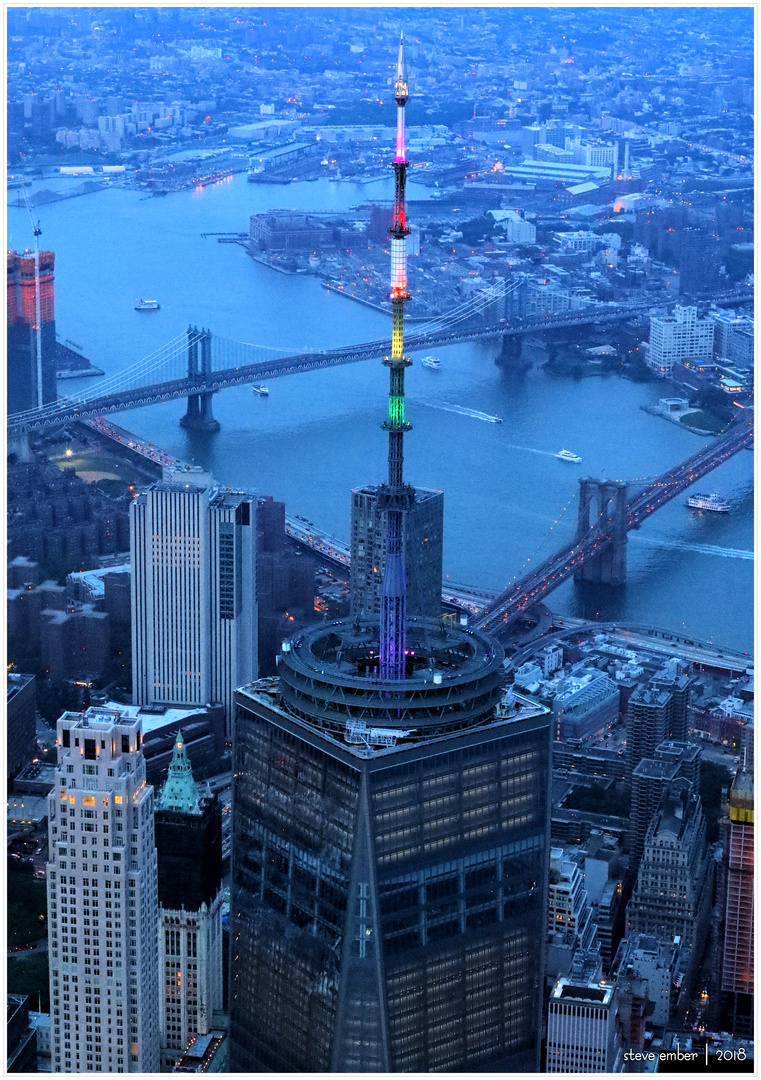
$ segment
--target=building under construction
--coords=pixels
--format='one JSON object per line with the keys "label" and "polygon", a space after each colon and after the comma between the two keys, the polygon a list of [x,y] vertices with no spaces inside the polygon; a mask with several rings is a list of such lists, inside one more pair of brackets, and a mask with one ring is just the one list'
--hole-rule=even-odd
{"label": "building under construction", "polygon": [[57,397],[55,368],[56,346],[54,304],[54,252],[40,251],[38,268],[35,253],[27,250],[21,254],[9,250],[7,254],[7,408],[9,414],[25,411],[54,401]]}

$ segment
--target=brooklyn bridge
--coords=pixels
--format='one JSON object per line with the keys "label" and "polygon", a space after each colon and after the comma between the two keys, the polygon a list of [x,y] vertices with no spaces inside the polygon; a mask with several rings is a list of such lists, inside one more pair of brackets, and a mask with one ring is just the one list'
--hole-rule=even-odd
{"label": "brooklyn bridge", "polygon": [[[753,411],[746,410],[724,432],[687,459],[642,486],[635,487],[624,482],[581,478],[577,530],[574,539],[510,585],[498,596],[456,583],[444,582],[442,601],[470,613],[470,624],[499,636],[510,628],[535,605],[544,601],[550,593],[570,578],[616,586],[624,583],[626,575],[626,539],[629,531],[640,527],[653,513],[741,450],[753,446]],[[350,566],[350,551],[345,544],[298,517],[288,517],[286,529],[293,540],[316,553],[327,563],[348,574]]]}
{"label": "brooklyn bridge", "polygon": [[[174,399],[187,399],[187,410],[179,423],[193,429],[215,431],[219,426],[212,413],[212,395],[229,387],[378,358],[388,352],[388,338],[297,354],[213,336],[210,331],[193,327],[128,369],[107,378],[99,393],[64,398],[7,418],[8,451],[22,445],[29,436],[72,420],[93,421],[107,415]],[[585,478],[580,481],[579,519],[574,539],[521,578],[515,580],[496,598],[468,587],[451,585],[443,593],[446,600],[471,612],[470,624],[500,634],[570,577],[612,585],[622,584],[626,575],[626,533],[637,528],[655,511],[742,449],[753,447],[753,409],[742,409],[722,434],[684,461],[643,486],[633,487],[623,482]],[[489,322],[489,297],[467,302],[447,316],[413,330],[404,343],[410,351],[481,338],[518,338],[524,335],[620,321],[643,315],[650,309],[643,305],[590,304],[589,309],[516,320]],[[299,527],[300,518],[288,519],[291,537],[346,570],[350,562],[349,550],[335,538]],[[747,300],[744,290],[712,299],[729,305]],[[516,287],[514,283],[503,283],[498,300]]]}
{"label": "brooklyn bridge", "polygon": [[742,449],[752,449],[753,441],[752,411],[745,409],[722,434],[687,459],[648,483],[629,492],[627,483],[581,479],[578,529],[573,540],[511,585],[472,620],[473,625],[497,634],[505,630],[533,605],[541,601],[568,578],[614,585],[624,584],[626,570],[626,541],[628,531],[638,528],[657,510]]}

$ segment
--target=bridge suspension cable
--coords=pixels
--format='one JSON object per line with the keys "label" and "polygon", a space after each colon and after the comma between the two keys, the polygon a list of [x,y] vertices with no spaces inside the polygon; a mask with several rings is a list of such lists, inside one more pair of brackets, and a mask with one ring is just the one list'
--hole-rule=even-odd
{"label": "bridge suspension cable", "polygon": [[502,299],[523,283],[523,278],[508,281],[504,279],[490,285],[489,292],[482,291],[450,311],[414,329],[410,335],[411,339],[423,337],[449,329],[457,323],[473,315],[478,314],[495,301]]}
{"label": "bridge suspension cable", "polygon": [[[522,279],[508,281],[503,279],[490,285],[488,293],[483,291],[464,301],[450,311],[410,330],[407,336],[409,342],[412,346],[417,341],[428,338],[431,334],[444,332],[467,318],[480,313],[491,304],[513,291],[522,283]],[[285,356],[294,355],[316,354],[322,351],[334,351],[330,349],[322,350],[313,347],[288,350],[276,347],[259,345],[249,342],[226,339],[226,344],[242,346]],[[387,345],[387,338],[369,339],[358,344],[368,349],[374,347],[382,349]]]}
{"label": "bridge suspension cable", "polygon": [[243,346],[257,350],[278,354],[285,356],[313,353],[319,351],[312,347],[296,347],[288,348],[269,346],[243,341],[236,339],[224,339],[226,344]]}
{"label": "bridge suspension cable", "polygon": [[[110,393],[116,393],[128,388],[138,377],[142,379],[147,375],[167,366],[178,357],[186,357],[189,341],[187,333],[182,333],[129,368],[109,376],[90,392],[83,392],[67,397],[61,397],[44,407],[27,410],[9,415],[9,421],[13,423],[31,422],[53,416],[61,410],[61,405],[84,404],[103,397]],[[200,333],[191,337],[190,342],[199,341],[202,335]],[[187,374],[185,365],[183,375]]]}
{"label": "bridge suspension cable", "polygon": [[[581,567],[586,560],[597,556],[614,541],[613,530],[605,534],[598,521],[590,527],[583,537],[578,537],[551,555],[532,570],[517,578],[477,616],[477,625],[494,632],[507,625],[523,611],[547,595]],[[718,466],[749,443],[753,436],[752,425],[734,422],[730,429],[687,459],[663,474],[663,479],[641,489],[626,503],[626,531],[636,527],[662,505],[679,494],[697,479]],[[600,517],[607,513],[607,506],[601,509]]]}
{"label": "bridge suspension cable", "polygon": [[179,378],[184,378],[187,374],[187,355],[188,345],[200,341],[203,335],[199,332],[190,337],[185,332],[179,335],[161,348],[132,367],[115,374],[100,386],[97,393],[83,395],[80,399],[84,401],[103,396],[104,387],[108,392],[119,392],[135,382],[138,376],[142,377],[161,368],[166,367],[180,357],[184,362],[175,369]]}
{"label": "bridge suspension cable", "polygon": [[[430,334],[445,331],[469,316],[480,313],[487,306],[503,296],[509,289],[503,284],[500,289],[487,296],[481,294],[462,303],[443,316],[436,317],[429,322],[415,328],[406,336],[412,345],[417,340],[427,338]],[[237,345],[286,356],[295,355],[317,354],[324,350],[332,353],[332,349],[319,350],[313,347],[287,350],[275,347],[258,345],[254,343],[236,340],[225,339],[227,345]],[[374,347],[382,350],[387,344],[387,339],[385,338],[370,339],[357,345],[368,349]],[[521,282],[510,282],[511,288],[515,288]]]}
{"label": "bridge suspension cable", "polygon": [[83,392],[52,402],[42,410],[34,409],[12,414],[11,419],[15,421],[22,421],[26,419],[36,419],[56,413],[60,408],[61,401],[72,403],[85,402],[103,397],[105,392],[117,392],[129,383],[130,379],[139,374],[144,374],[163,366],[181,352],[182,344],[186,344],[186,335],[180,335],[128,369],[113,374],[109,377],[90,393]]}

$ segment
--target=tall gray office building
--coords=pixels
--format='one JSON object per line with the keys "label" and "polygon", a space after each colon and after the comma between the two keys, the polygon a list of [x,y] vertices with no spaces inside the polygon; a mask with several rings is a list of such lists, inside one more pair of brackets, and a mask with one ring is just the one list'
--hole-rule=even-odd
{"label": "tall gray office building", "polygon": [[633,770],[631,778],[631,807],[628,837],[629,859],[629,881],[635,882],[650,822],[657,811],[662,796],[670,784],[679,777],[683,777],[691,783],[697,792],[699,784],[699,747],[683,741],[675,740],[660,744],[652,758],[643,758]]}
{"label": "tall gray office building", "polygon": [[276,1071],[317,1072],[537,1071],[549,835],[550,722],[548,710],[502,689],[502,646],[480,632],[448,628],[439,621],[410,618],[407,625],[408,671],[395,693],[378,677],[379,625],[347,622],[307,630],[284,643],[278,675],[238,691],[234,739],[233,842],[231,885],[230,1071]]}
{"label": "tall gray office building", "polygon": [[234,492],[215,484],[210,474],[197,469],[165,468],[161,481],[135,498],[130,508],[133,695],[134,704],[195,705],[222,704],[225,710],[226,734],[230,738],[234,689],[257,676],[256,543],[256,498],[252,493]]}
{"label": "tall gray office building", "polygon": [[206,1036],[214,1026],[214,1013],[223,1007],[222,858],[221,808],[216,798],[195,783],[181,732],[177,736],[167,778],[157,798],[155,821],[155,835],[158,863],[159,928],[158,933],[158,963],[160,974],[159,1022],[161,1037],[161,1063],[166,1071],[176,1064],[194,1036]]}
{"label": "tall gray office building", "polygon": [[[414,497],[405,513],[403,523],[403,546],[407,591],[407,605],[409,613],[437,618],[441,611],[443,537],[443,491],[416,487]],[[352,491],[351,528],[351,613],[354,618],[375,619],[379,618],[387,536],[386,512],[378,506],[378,486],[364,486]]]}

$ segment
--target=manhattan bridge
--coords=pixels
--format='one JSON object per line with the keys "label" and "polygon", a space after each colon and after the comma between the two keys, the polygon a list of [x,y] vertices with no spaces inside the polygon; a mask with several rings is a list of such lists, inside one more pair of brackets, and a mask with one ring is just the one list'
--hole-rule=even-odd
{"label": "manhattan bridge", "polygon": [[[220,428],[212,413],[212,396],[225,388],[382,357],[389,350],[387,337],[341,347],[298,353],[222,338],[205,329],[191,328],[130,367],[106,378],[95,392],[62,397],[46,405],[7,417],[8,451],[22,447],[31,433],[42,432],[74,420],[91,421],[106,415],[181,398],[187,399],[187,410],[179,423],[194,430],[216,431]],[[617,585],[626,579],[626,533],[639,527],[647,517],[739,451],[753,446],[753,409],[740,410],[721,434],[677,466],[643,484],[582,478],[577,533],[572,541],[515,582],[496,598],[488,598],[471,617],[471,624],[500,634],[568,578]],[[405,345],[410,350],[448,345],[468,340],[503,338],[503,353],[509,363],[508,345],[524,335],[618,322],[648,314],[652,305],[585,302],[585,308],[538,317],[496,321],[489,317],[502,299],[521,285],[520,278],[491,287],[438,319],[417,327],[408,335]],[[348,550],[335,538],[299,536],[294,518],[293,536],[345,570],[349,562]],[[743,289],[711,298],[715,304],[728,306],[748,301],[752,294]]]}

